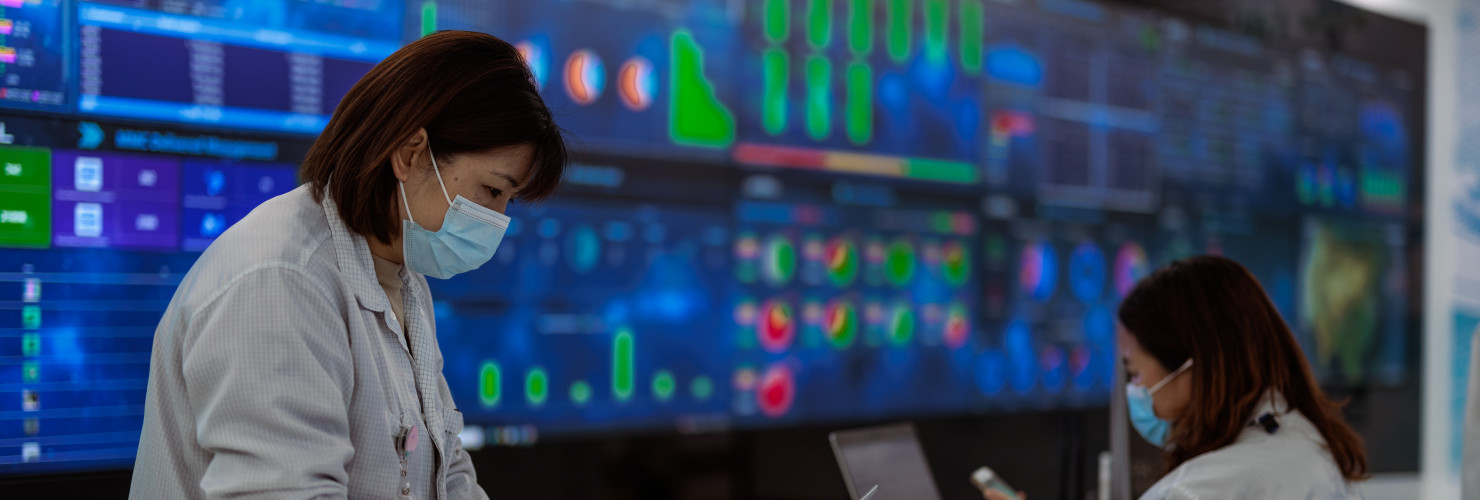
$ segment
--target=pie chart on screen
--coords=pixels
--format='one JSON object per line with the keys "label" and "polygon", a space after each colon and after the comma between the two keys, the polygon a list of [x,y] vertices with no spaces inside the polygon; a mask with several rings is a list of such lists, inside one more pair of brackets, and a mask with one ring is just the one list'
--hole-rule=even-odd
{"label": "pie chart on screen", "polygon": [[824,331],[828,341],[836,349],[846,349],[852,344],[857,335],[859,322],[857,310],[851,303],[843,300],[835,300],[827,306],[824,316]]}
{"label": "pie chart on screen", "polygon": [[1070,286],[1075,296],[1085,303],[1092,303],[1098,299],[1104,287],[1107,274],[1105,260],[1099,247],[1089,242],[1085,242],[1076,247],[1070,259],[1069,276]]}
{"label": "pie chart on screen", "polygon": [[524,59],[529,67],[536,81],[537,88],[542,90],[545,84],[549,69],[549,64],[548,55],[545,49],[539,44],[531,40],[526,40],[516,43],[516,48]]}
{"label": "pie chart on screen", "polygon": [[835,238],[828,242],[825,252],[825,259],[828,278],[835,286],[844,287],[851,285],[858,275],[859,261],[858,249],[850,240],[843,238]]}
{"label": "pie chart on screen", "polygon": [[795,379],[790,369],[782,365],[776,365],[771,367],[761,376],[756,393],[762,413],[771,418],[778,418],[788,413],[793,404],[796,392]]}
{"label": "pie chart on screen", "polygon": [[657,86],[652,63],[641,57],[633,57],[624,63],[618,74],[618,91],[623,104],[632,111],[642,111],[647,109],[654,100]]}
{"label": "pie chart on screen", "polygon": [[604,90],[605,80],[605,68],[599,56],[590,50],[582,49],[572,53],[566,61],[564,78],[566,91],[572,100],[581,105],[588,105],[596,101]]}
{"label": "pie chart on screen", "polygon": [[1122,298],[1129,294],[1136,284],[1150,272],[1149,260],[1144,250],[1138,243],[1129,242],[1122,245],[1117,253],[1115,261],[1114,280],[1115,288]]}
{"label": "pie chart on screen", "polygon": [[968,341],[971,328],[968,309],[964,305],[956,304],[950,307],[946,315],[943,338],[946,346],[952,349],[962,348]]}
{"label": "pie chart on screen", "polygon": [[769,352],[778,353],[786,351],[791,345],[795,337],[797,319],[791,307],[787,303],[780,301],[770,301],[763,305],[760,314],[757,332],[761,346]]}
{"label": "pie chart on screen", "polygon": [[785,235],[775,235],[768,240],[764,249],[763,266],[763,275],[767,282],[775,286],[783,286],[790,282],[796,270],[797,264],[797,251],[793,243]]}
{"label": "pie chart on screen", "polygon": [[942,249],[941,268],[946,279],[952,286],[960,287],[966,283],[970,274],[970,264],[965,246],[957,241],[946,242]]}
{"label": "pie chart on screen", "polygon": [[1019,283],[1023,292],[1037,301],[1045,301],[1052,297],[1056,287],[1058,270],[1056,266],[1057,257],[1054,248],[1046,243],[1040,242],[1031,244],[1024,248],[1020,261],[1019,278]]}

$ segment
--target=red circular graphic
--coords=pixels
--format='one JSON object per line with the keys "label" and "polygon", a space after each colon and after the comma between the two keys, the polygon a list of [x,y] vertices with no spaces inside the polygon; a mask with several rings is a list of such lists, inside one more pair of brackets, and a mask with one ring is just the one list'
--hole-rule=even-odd
{"label": "red circular graphic", "polygon": [[960,348],[967,342],[970,331],[970,322],[966,315],[964,308],[953,308],[948,315],[945,323],[944,340],[946,345],[953,349]]}
{"label": "red circular graphic", "polygon": [[786,351],[791,345],[795,336],[797,319],[791,307],[783,301],[773,300],[765,304],[762,308],[757,330],[760,344],[769,352],[778,353]]}
{"label": "red circular graphic", "polygon": [[762,377],[757,393],[760,408],[765,415],[771,418],[778,418],[786,414],[791,409],[795,396],[795,380],[790,370],[783,366],[778,365],[770,368]]}

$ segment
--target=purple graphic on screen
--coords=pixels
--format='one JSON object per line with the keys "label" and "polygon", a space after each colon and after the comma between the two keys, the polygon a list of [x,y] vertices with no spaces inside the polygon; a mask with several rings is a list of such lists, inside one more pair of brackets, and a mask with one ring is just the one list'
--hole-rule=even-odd
{"label": "purple graphic on screen", "polygon": [[59,246],[165,250],[176,250],[179,239],[179,209],[176,203],[180,191],[179,166],[177,160],[166,157],[57,150],[53,154],[54,213],[53,223],[54,240]]}

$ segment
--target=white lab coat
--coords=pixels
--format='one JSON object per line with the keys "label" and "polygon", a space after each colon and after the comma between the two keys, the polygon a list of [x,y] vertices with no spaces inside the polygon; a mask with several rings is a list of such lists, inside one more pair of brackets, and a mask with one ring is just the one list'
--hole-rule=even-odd
{"label": "white lab coat", "polygon": [[1180,465],[1155,484],[1142,496],[1141,500],[1260,499],[1361,499],[1361,494],[1357,486],[1345,480],[1325,445],[1324,439],[1310,421],[1297,411],[1290,411],[1282,397],[1272,394],[1264,398],[1264,402],[1254,413],[1255,417],[1271,411],[1278,415],[1280,427],[1273,435],[1252,421],[1233,444],[1196,457]]}
{"label": "white lab coat", "polygon": [[[315,203],[306,184],[260,205],[216,240],[185,276],[155,332],[143,426],[130,494],[130,499],[402,499],[487,500],[459,437],[464,424],[442,373],[444,363],[435,333],[434,306],[423,275],[403,271],[403,305],[409,330],[404,331],[375,275],[367,241],[344,225],[331,198]],[[397,447],[399,437],[414,429],[421,444],[412,451]]]}

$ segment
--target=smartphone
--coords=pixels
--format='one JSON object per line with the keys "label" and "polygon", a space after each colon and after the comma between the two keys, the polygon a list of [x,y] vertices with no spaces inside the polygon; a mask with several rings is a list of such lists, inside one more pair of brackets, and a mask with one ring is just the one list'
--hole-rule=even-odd
{"label": "smartphone", "polygon": [[1018,498],[1018,493],[997,475],[991,468],[983,466],[972,473],[970,480],[976,487],[984,492],[989,489],[994,490],[1007,495],[1011,498]]}

